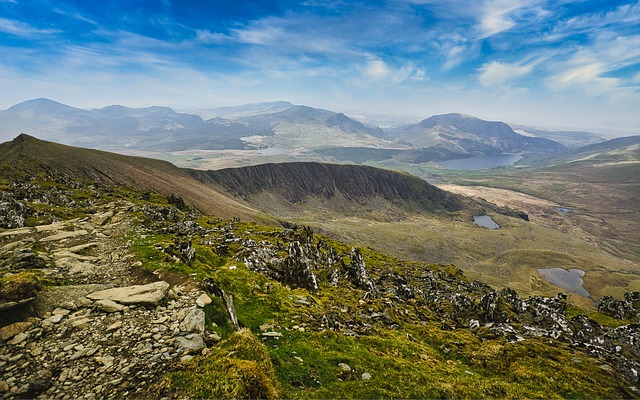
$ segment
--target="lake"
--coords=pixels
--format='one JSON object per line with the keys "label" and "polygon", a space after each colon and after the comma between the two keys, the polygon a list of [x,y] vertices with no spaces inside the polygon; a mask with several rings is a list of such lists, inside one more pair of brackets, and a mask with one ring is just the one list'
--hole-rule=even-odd
{"label": "lake", "polygon": [[458,170],[472,170],[487,169],[511,165],[520,160],[524,156],[517,154],[501,154],[503,155],[491,156],[481,156],[441,161],[438,163],[447,169]]}
{"label": "lake", "polygon": [[583,287],[584,282],[581,276],[584,276],[585,272],[579,269],[572,269],[566,270],[562,268],[548,268],[537,270],[547,281],[559,287],[573,292],[584,297],[590,297],[590,293]]}
{"label": "lake", "polygon": [[489,216],[487,215],[482,215],[480,216],[473,216],[473,220],[476,225],[486,228],[491,229],[497,229],[501,227]]}

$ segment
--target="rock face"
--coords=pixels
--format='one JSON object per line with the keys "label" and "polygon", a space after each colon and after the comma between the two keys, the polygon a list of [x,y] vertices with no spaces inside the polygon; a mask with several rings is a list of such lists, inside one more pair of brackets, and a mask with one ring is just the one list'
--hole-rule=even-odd
{"label": "rock face", "polygon": [[143,285],[138,285],[109,289],[91,293],[85,297],[95,301],[100,300],[110,300],[121,304],[130,305],[135,304],[153,307],[158,305],[165,297],[170,285],[166,282],[161,281]]}
{"label": "rock face", "polygon": [[303,202],[307,197],[316,196],[325,198],[340,197],[350,201],[361,202],[373,197],[380,196],[387,200],[403,200],[414,204],[423,209],[430,211],[446,210],[455,212],[461,208],[461,203],[456,195],[444,191],[414,176],[365,166],[310,163],[286,163],[284,164],[266,164],[239,168],[211,171],[189,170],[192,176],[204,183],[215,183],[223,186],[232,194],[243,197],[264,191],[276,192],[292,203]]}

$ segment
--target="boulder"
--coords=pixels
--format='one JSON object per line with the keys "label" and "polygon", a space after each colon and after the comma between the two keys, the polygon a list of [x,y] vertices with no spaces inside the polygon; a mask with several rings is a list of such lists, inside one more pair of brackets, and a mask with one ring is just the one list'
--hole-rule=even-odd
{"label": "boulder", "polygon": [[111,300],[125,305],[136,304],[146,306],[157,306],[165,297],[169,288],[169,283],[163,281],[159,281],[145,285],[137,285],[125,287],[121,287],[98,291],[91,293],[86,296],[88,299],[96,301],[101,300]]}
{"label": "boulder", "polygon": [[193,309],[188,312],[182,321],[179,327],[181,331],[186,332],[204,332],[205,324],[205,314],[202,309],[196,308],[198,309]]}

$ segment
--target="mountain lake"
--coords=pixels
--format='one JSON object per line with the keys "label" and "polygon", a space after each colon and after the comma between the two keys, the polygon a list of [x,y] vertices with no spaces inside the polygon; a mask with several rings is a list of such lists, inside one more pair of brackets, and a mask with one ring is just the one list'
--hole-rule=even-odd
{"label": "mountain lake", "polygon": [[566,270],[562,268],[547,268],[537,270],[548,282],[562,288],[573,292],[584,297],[591,297],[590,293],[583,287],[584,282],[582,277],[586,273],[580,269],[572,269]]}
{"label": "mountain lake", "polygon": [[496,229],[500,228],[499,224],[496,223],[490,216],[486,215],[483,215],[479,216],[473,216],[473,222],[477,225],[485,228],[492,229]]}
{"label": "mountain lake", "polygon": [[502,154],[495,156],[481,156],[448,160],[439,162],[440,165],[447,169],[458,170],[472,170],[487,169],[511,165],[522,159],[523,156],[519,154]]}

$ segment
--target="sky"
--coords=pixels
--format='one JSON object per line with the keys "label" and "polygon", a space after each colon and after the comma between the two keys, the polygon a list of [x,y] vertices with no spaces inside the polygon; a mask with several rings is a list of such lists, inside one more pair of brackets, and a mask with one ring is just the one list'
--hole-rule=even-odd
{"label": "sky", "polygon": [[183,111],[279,100],[353,114],[399,115],[423,119],[435,114],[458,112],[482,118],[551,128],[600,129],[640,133],[640,1],[590,0],[354,0],[254,0],[132,1],[0,0],[0,110],[25,100],[44,97],[80,108],[97,108],[114,104],[136,107],[162,105]]}

